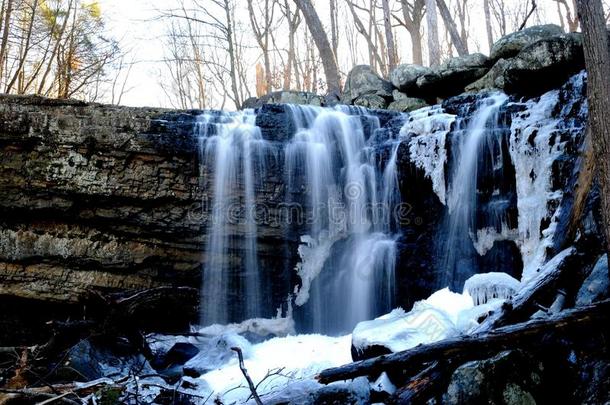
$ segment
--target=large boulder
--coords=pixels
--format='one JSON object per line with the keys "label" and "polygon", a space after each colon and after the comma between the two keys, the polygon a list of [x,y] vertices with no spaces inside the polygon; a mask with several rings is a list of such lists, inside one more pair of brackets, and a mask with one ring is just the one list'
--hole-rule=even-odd
{"label": "large boulder", "polygon": [[388,106],[387,101],[384,97],[374,94],[363,94],[352,101],[353,104],[359,106],[364,107],[370,109],[384,109]]}
{"label": "large boulder", "polygon": [[564,33],[562,28],[553,24],[548,24],[529,27],[522,30],[504,36],[494,43],[491,49],[490,58],[495,61],[501,58],[509,58],[517,55],[525,47],[541,39],[547,39]]}
{"label": "large boulder", "polygon": [[424,75],[433,73],[431,68],[413,64],[402,64],[398,66],[391,72],[390,77],[391,83],[402,92],[407,92],[414,89],[418,78]]}
{"label": "large boulder", "polygon": [[536,404],[536,399],[541,393],[542,365],[529,359],[526,353],[518,351],[505,352],[486,360],[469,362],[456,369],[451,378],[446,392],[442,398],[442,404],[448,405],[470,403],[481,404],[485,403],[504,404]]}
{"label": "large boulder", "polygon": [[466,86],[465,90],[469,92],[477,92],[490,89],[504,89],[505,85],[504,76],[506,70],[509,65],[509,61],[504,58],[499,59],[485,75],[478,80]]}
{"label": "large boulder", "polygon": [[[345,84],[342,98],[342,102],[349,104],[355,104],[367,107],[370,105],[375,106],[369,108],[385,108],[387,101],[392,100],[392,95],[393,87],[391,83],[383,79],[368,65],[356,65],[350,72],[347,77]],[[380,102],[383,101],[383,106],[379,107]],[[360,99],[358,103],[356,101]]]}
{"label": "large boulder", "polygon": [[284,104],[293,104],[306,105],[323,106],[325,103],[324,97],[311,92],[307,92],[287,90],[282,90],[269,93],[259,98],[253,97],[246,99],[241,108],[255,108],[260,107],[265,104],[277,103]]}
{"label": "large boulder", "polygon": [[517,57],[511,60],[504,73],[505,90],[509,93],[536,95],[560,86],[571,76],[584,68],[584,60],[581,34],[573,33],[540,40],[524,48]]}
{"label": "large boulder", "polygon": [[428,105],[425,100],[418,98],[405,97],[394,101],[389,104],[387,108],[389,110],[401,112],[408,112],[422,108]]}
{"label": "large boulder", "polygon": [[464,56],[451,58],[441,65],[436,71],[420,76],[417,80],[417,93],[428,98],[432,95],[443,98],[456,95],[464,91],[466,86],[484,76],[489,71],[489,59],[484,55],[479,53],[475,53]]}

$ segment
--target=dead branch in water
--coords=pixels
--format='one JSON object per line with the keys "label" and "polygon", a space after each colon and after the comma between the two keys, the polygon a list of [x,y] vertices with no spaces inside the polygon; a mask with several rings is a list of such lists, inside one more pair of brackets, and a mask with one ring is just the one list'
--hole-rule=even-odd
{"label": "dead branch in water", "polygon": [[257,404],[258,405],[264,405],[260,398],[256,390],[256,387],[253,382],[248,373],[247,369],[245,368],[243,356],[241,348],[237,347],[231,347],[231,349],[237,353],[239,361],[239,367],[247,382],[252,396]]}

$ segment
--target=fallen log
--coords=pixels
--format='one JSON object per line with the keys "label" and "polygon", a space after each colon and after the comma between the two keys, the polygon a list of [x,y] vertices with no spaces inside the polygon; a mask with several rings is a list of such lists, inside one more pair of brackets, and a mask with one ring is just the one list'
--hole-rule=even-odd
{"label": "fallen log", "polygon": [[503,305],[501,311],[491,316],[475,329],[475,333],[488,331],[511,324],[525,321],[535,312],[540,309],[539,303],[556,297],[556,290],[561,284],[566,284],[566,280],[570,279],[573,288],[581,285],[587,275],[586,269],[591,267],[594,256],[589,252],[577,247],[570,247],[559,253],[541,268],[539,276],[526,285],[510,300]]}
{"label": "fallen log", "polygon": [[549,318],[532,320],[522,323],[508,326],[492,331],[448,339],[426,345],[421,345],[408,350],[378,357],[322,371],[316,378],[320,382],[326,384],[336,381],[351,379],[361,376],[366,376],[374,378],[383,372],[399,373],[406,376],[416,374],[423,368],[425,363],[429,363],[440,360],[458,359],[462,362],[487,358],[496,353],[505,350],[540,346],[546,338],[576,332],[582,334],[583,330],[593,327],[602,328],[608,328],[605,324],[610,316],[610,299],[588,306],[567,310]]}
{"label": "fallen log", "polygon": [[445,383],[449,378],[455,369],[450,363],[442,361],[435,361],[422,371],[412,378],[401,388],[396,391],[387,401],[390,404],[405,404],[424,403],[435,395],[438,391],[444,387]]}

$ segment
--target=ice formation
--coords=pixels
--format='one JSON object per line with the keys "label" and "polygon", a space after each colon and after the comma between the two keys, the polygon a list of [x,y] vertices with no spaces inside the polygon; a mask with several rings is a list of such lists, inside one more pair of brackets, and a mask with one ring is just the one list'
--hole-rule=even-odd
{"label": "ice formation", "polygon": [[465,282],[464,289],[471,297],[474,305],[478,305],[485,304],[494,299],[510,299],[521,287],[520,282],[506,273],[495,272],[476,274],[471,277]]}
{"label": "ice formation", "polygon": [[447,157],[445,143],[447,134],[450,130],[451,126],[455,119],[455,116],[444,112],[440,105],[428,107],[417,110],[411,113],[409,119],[405,124],[401,130],[401,136],[406,137],[411,136],[409,143],[410,158],[418,168],[423,169],[427,177],[431,178],[433,190],[437,195],[442,203],[445,204],[446,196],[446,190],[444,170]]}
{"label": "ice formation", "polygon": [[518,240],[518,230],[514,229],[510,229],[507,225],[503,223],[501,232],[498,232],[495,227],[488,227],[477,230],[476,236],[471,233],[471,237],[474,246],[478,254],[482,256],[486,254],[490,250],[491,250],[495,242],[510,240]]}
{"label": "ice formation", "polygon": [[276,318],[258,318],[248,319],[240,323],[230,324],[225,325],[219,324],[215,324],[199,329],[199,333],[206,335],[214,336],[229,333],[242,334],[248,332],[264,337],[270,335],[278,337],[295,334],[295,324],[292,315],[292,307],[288,304],[288,309],[284,317],[279,308]]}
{"label": "ice formation", "polygon": [[[523,281],[528,280],[545,261],[547,248],[551,246],[559,214],[559,208],[549,213],[549,203],[553,201],[558,202],[562,197],[562,190],[551,191],[552,164],[563,152],[565,142],[562,142],[561,135],[557,130],[558,118],[553,118],[553,113],[559,101],[559,91],[555,90],[544,94],[538,101],[527,101],[526,110],[513,117],[511,128],[510,145],[510,154],[515,168],[518,203],[518,222],[520,247],[524,264]],[[550,217],[550,225],[541,233],[541,220]]]}
{"label": "ice formation", "polygon": [[300,287],[295,287],[295,304],[299,306],[303,305],[309,301],[311,284],[316,277],[320,274],[324,265],[330,254],[330,251],[334,243],[341,238],[339,233],[334,233],[331,235],[326,231],[322,231],[316,240],[309,235],[305,235],[301,236],[301,243],[298,248],[298,253],[301,260],[296,266],[296,271],[301,281]]}

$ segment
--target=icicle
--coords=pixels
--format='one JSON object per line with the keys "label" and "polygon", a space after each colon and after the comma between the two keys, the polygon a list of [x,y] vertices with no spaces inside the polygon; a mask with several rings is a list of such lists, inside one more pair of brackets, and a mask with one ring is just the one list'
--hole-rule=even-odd
{"label": "icicle", "polygon": [[493,299],[509,299],[520,289],[520,282],[506,273],[496,272],[490,272],[475,275],[471,277],[465,282],[464,289],[472,298],[474,305],[481,305],[486,303]]}

